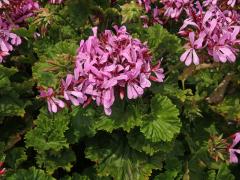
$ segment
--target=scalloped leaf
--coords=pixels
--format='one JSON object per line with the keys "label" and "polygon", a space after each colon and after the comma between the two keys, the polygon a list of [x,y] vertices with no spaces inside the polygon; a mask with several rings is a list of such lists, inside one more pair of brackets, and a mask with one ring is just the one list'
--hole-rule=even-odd
{"label": "scalloped leaf", "polygon": [[138,126],[142,123],[141,115],[139,111],[139,109],[137,105],[133,104],[124,105],[124,102],[119,102],[114,104],[112,108],[112,115],[110,116],[106,116],[103,112],[102,108],[98,108],[90,106],[89,107],[85,109],[77,107],[74,107],[73,114],[73,118],[71,119],[70,128],[68,132],[67,133],[68,138],[70,142],[76,142],[81,138],[85,136],[89,136],[90,137],[94,136],[97,132],[102,130],[110,133],[114,130],[121,128],[126,131],[129,132],[133,127]]}
{"label": "scalloped leaf", "polygon": [[183,46],[181,45],[181,41],[176,35],[172,34],[166,29],[162,26],[158,24],[157,25],[151,26],[147,29],[147,33],[143,34],[144,38],[148,43],[148,44],[152,51],[155,58],[157,59],[160,57],[164,57],[165,60],[171,60],[171,61],[180,59],[179,58],[179,56],[183,50]]}
{"label": "scalloped leaf", "polygon": [[55,170],[59,169],[57,168],[62,168],[68,172],[70,172],[73,165],[71,164],[76,161],[76,156],[74,152],[70,149],[66,149],[56,153],[52,152],[53,151],[38,154],[36,158],[38,166],[40,167],[44,167],[44,168],[48,174],[53,174]]}
{"label": "scalloped leaf", "polygon": [[41,111],[39,115],[37,120],[35,121],[36,127],[28,132],[25,136],[25,140],[27,148],[28,147],[33,147],[36,151],[40,152],[48,150],[60,151],[61,149],[70,147],[69,146],[69,144],[68,144],[64,134],[68,128],[68,126],[70,119],[69,115],[66,110],[64,110],[55,114],[53,114],[49,113],[46,109],[41,109]]}
{"label": "scalloped leaf", "polygon": [[115,129],[121,128],[124,130],[128,132],[130,132],[131,129],[142,124],[142,120],[140,110],[137,104],[128,102],[128,104],[127,104],[123,102],[115,102],[114,106],[112,108],[112,112],[111,116],[102,115],[98,120],[95,125],[96,129],[100,130],[104,130],[108,132],[112,132]]}
{"label": "scalloped leaf", "polygon": [[32,68],[33,72],[33,78],[37,81],[39,86],[54,87],[56,87],[55,88],[59,86],[59,82],[61,78],[64,78],[67,73],[72,70],[74,64],[73,62],[77,47],[78,47],[76,41],[70,41],[67,40],[59,42],[57,44],[51,45],[43,52],[39,55],[41,60],[34,64]]}
{"label": "scalloped leaf", "polygon": [[156,95],[151,101],[151,114],[145,116],[143,124],[140,129],[146,138],[153,142],[167,141],[171,141],[180,131],[181,127],[181,123],[179,117],[178,119],[179,113],[179,112],[175,105],[173,104],[172,103],[170,99],[166,97],[158,95]]}
{"label": "scalloped leaf", "polygon": [[105,135],[100,135],[94,138],[87,143],[87,148],[85,152],[87,158],[91,159],[91,160],[96,162],[96,166],[98,175],[103,176],[111,176],[117,180],[143,180],[147,179],[151,174],[153,169],[162,169],[162,163],[163,157],[159,154],[155,156],[150,157],[131,148],[128,144],[126,138],[113,134],[113,136]]}
{"label": "scalloped leaf", "polygon": [[146,139],[142,133],[136,130],[132,130],[127,136],[129,144],[132,148],[136,150],[141,152],[145,152],[147,154],[151,156],[157,153],[157,152],[161,152],[166,153],[170,151],[173,147],[174,144],[171,142],[172,143],[166,142],[157,142],[155,143],[150,141]]}
{"label": "scalloped leaf", "polygon": [[46,174],[45,174],[43,170],[37,169],[34,167],[29,168],[31,169],[21,169],[16,172],[13,174],[7,177],[8,180],[55,180],[55,178],[51,177]]}
{"label": "scalloped leaf", "polygon": [[219,104],[214,106],[215,105],[210,106],[213,111],[219,114],[225,118],[227,120],[232,120],[239,121],[240,119],[240,100],[239,96],[227,96],[223,99],[225,100]]}
{"label": "scalloped leaf", "polygon": [[12,149],[7,155],[5,161],[9,167],[10,166],[12,168],[17,169],[23,162],[27,160],[27,154],[26,156],[25,148],[19,147]]}

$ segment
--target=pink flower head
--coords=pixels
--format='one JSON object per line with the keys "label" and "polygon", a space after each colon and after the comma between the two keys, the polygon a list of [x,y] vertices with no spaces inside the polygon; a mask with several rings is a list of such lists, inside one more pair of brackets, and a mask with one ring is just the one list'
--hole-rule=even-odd
{"label": "pink flower head", "polygon": [[4,57],[8,55],[9,55],[10,51],[12,51],[14,46],[19,46],[17,45],[21,44],[21,40],[20,37],[15,34],[11,32],[11,28],[7,22],[0,18],[0,63],[2,62]]}
{"label": "pink flower head", "polygon": [[58,108],[64,108],[65,105],[63,101],[54,97],[54,92],[52,88],[48,88],[47,90],[40,89],[40,97],[47,100],[48,106],[49,113],[50,112],[54,112],[55,114],[58,110]]}
{"label": "pink flower head", "polygon": [[48,1],[52,4],[59,4],[63,3],[63,0],[50,0]]}
{"label": "pink flower head", "polygon": [[15,46],[21,45],[21,41],[20,37],[13,33],[12,32],[13,28],[19,28],[19,25],[26,20],[26,18],[33,16],[35,10],[39,9],[39,7],[38,3],[31,0],[2,0],[0,4],[0,8],[3,8],[2,9],[0,13],[0,63],[2,62],[4,57],[10,54],[10,50],[11,52]]}
{"label": "pink flower head", "polygon": [[[189,35],[189,43],[191,47],[181,56],[180,60],[185,62],[186,66],[192,63],[197,64],[199,63],[199,59],[196,55],[195,49],[206,50],[210,56],[212,56],[214,61],[219,62],[236,62],[236,56],[239,50],[235,47],[240,44],[240,40],[237,38],[240,32],[239,17],[239,13],[233,10],[221,10],[218,6],[216,1],[204,1],[204,4],[208,7],[204,9],[200,3],[196,3],[196,7],[191,6],[187,12],[189,17],[185,20],[183,25],[180,29],[179,34],[183,36]],[[193,42],[194,38],[192,37],[198,37],[198,39]]]}
{"label": "pink flower head", "polygon": [[238,159],[237,154],[240,154],[240,149],[235,149],[235,147],[240,141],[240,132],[237,132],[239,133],[235,133],[231,138],[233,139],[233,141],[229,148],[230,160],[229,159],[230,163],[238,163]]}
{"label": "pink flower head", "polygon": [[164,15],[171,18],[176,19],[178,19],[184,9],[189,7],[191,0],[161,0],[161,1],[164,5],[165,12]]}
{"label": "pink flower head", "polygon": [[145,43],[141,43],[138,39],[134,39],[127,31],[125,25],[119,28],[115,26],[115,33],[109,30],[106,30],[97,37],[97,28],[93,28],[93,35],[89,37],[86,41],[81,41],[77,54],[74,72],[73,74],[68,74],[65,80],[62,80],[62,94],[66,102],[70,102],[74,105],[77,106],[81,104],[85,106],[91,102],[91,100],[95,101],[98,106],[103,106],[106,114],[111,115],[111,107],[114,103],[117,93],[122,100],[124,98],[126,92],[129,99],[135,99],[143,95],[144,89],[150,87],[151,85],[150,79],[159,82],[163,82],[164,77],[163,70],[159,64],[151,68],[151,58],[148,47]]}
{"label": "pink flower head", "polygon": [[142,6],[145,7],[146,14],[147,12],[151,17],[151,22],[146,15],[142,16],[141,17],[141,21],[142,19],[145,28],[148,27],[148,23],[157,24],[163,24],[162,20],[160,19],[161,9],[157,6],[156,2],[158,1],[154,0],[140,0],[136,1]]}
{"label": "pink flower head", "polygon": [[11,23],[17,24],[21,23],[27,19],[28,18],[34,15],[34,11],[38,10],[39,9],[39,5],[37,1],[36,2],[32,0],[9,0],[2,4],[3,8],[4,6],[5,11],[8,11],[10,19],[11,18]]}
{"label": "pink flower head", "polygon": [[138,2],[140,5],[144,5],[146,12],[149,12],[151,9],[151,0],[138,0]]}

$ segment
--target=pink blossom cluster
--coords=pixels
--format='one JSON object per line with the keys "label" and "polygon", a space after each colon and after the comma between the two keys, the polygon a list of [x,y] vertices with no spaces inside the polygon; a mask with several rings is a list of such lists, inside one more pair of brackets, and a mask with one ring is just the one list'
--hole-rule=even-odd
{"label": "pink blossom cluster", "polygon": [[164,16],[169,17],[174,19],[178,19],[181,14],[182,13],[184,9],[188,9],[191,4],[194,1],[190,0],[161,0],[162,4],[163,2],[165,13],[164,11]]}
{"label": "pink blossom cluster", "polygon": [[12,29],[20,27],[22,23],[24,23],[26,18],[33,16],[34,11],[38,9],[39,7],[38,3],[31,0],[2,0],[0,4],[0,11],[1,9],[0,16],[0,62],[2,62],[4,57],[8,55],[13,50],[14,46],[17,46],[22,43],[20,37],[13,33],[12,34]]}
{"label": "pink blossom cluster", "polygon": [[49,3],[54,4],[59,4],[63,3],[63,0],[49,0]]}
{"label": "pink blossom cluster", "polygon": [[[160,10],[157,5],[156,2],[156,0],[137,0],[138,4],[142,6],[144,6],[146,13],[150,14],[151,18],[151,23],[150,21],[146,15],[141,16],[141,18],[144,24],[144,27],[148,27],[148,25],[149,23],[156,24],[161,24],[163,23],[161,19],[160,18],[160,14],[161,14]],[[154,8],[151,7],[153,6]]]}
{"label": "pink blossom cluster", "polygon": [[240,30],[239,20],[240,20],[238,12],[230,9],[222,9],[217,5],[219,4],[213,5],[212,0],[210,4],[205,0],[205,6],[207,3],[208,7],[204,7],[198,2],[196,3],[196,7],[192,6],[187,13],[188,17],[180,29],[179,34],[187,37],[188,43],[186,44],[187,48],[186,52],[181,55],[180,60],[186,64],[187,66],[193,63],[193,64],[197,65],[201,62],[198,54],[199,50],[203,54],[205,49],[208,55],[212,56],[214,61],[223,63],[228,62],[235,62],[238,49],[235,47],[240,44],[240,40],[238,37]]}
{"label": "pink blossom cluster", "polygon": [[[115,26],[114,28],[116,32],[115,35],[112,31],[107,30],[98,37],[97,34],[97,28],[93,28],[93,35],[89,37],[86,41],[82,40],[79,48],[77,54],[74,72],[73,74],[68,74],[66,78],[62,80],[61,87],[61,94],[64,98],[65,102],[70,103],[76,106],[82,105],[85,106],[89,104],[93,99],[98,106],[102,105],[107,116],[111,114],[111,107],[115,100],[117,93],[122,100],[125,96],[125,92],[126,90],[128,99],[135,99],[143,95],[144,89],[151,86],[150,80],[158,82],[163,82],[164,77],[163,70],[160,66],[160,62],[154,66],[151,65],[151,57],[147,45],[134,38],[127,32],[126,27],[123,26],[119,28]],[[54,113],[57,105],[60,109],[63,105],[59,99],[53,98],[53,91],[48,89],[48,93],[42,91],[40,97],[47,98],[49,111]]]}
{"label": "pink blossom cluster", "polygon": [[21,44],[21,40],[20,37],[15,34],[11,32],[11,27],[7,22],[0,18],[0,63],[2,62],[4,57],[10,54],[8,53],[13,50],[13,46],[17,46],[17,45]]}
{"label": "pink blossom cluster", "polygon": [[[163,22],[163,17],[175,19],[177,20],[181,14],[182,14],[183,10],[187,10],[190,5],[191,5],[192,1],[193,0],[158,0],[160,1],[154,0],[137,0],[137,2],[145,8],[146,12],[151,14],[153,24],[162,24]],[[147,16],[142,16],[142,18],[144,22],[144,27],[147,27],[148,22],[147,20]],[[159,8],[162,4],[163,8]]]}
{"label": "pink blossom cluster", "polygon": [[239,162],[238,159],[237,155],[240,154],[240,149],[236,148],[236,146],[240,141],[240,132],[239,132],[235,133],[235,134],[231,136],[232,142],[229,148],[228,149],[230,157],[229,162],[232,163],[237,163]]}

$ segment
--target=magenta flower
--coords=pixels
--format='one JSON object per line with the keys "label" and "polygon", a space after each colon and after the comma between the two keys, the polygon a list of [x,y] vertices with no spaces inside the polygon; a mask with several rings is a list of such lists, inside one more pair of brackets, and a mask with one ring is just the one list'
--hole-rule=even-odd
{"label": "magenta flower", "polygon": [[63,0],[50,0],[48,1],[52,4],[59,4],[63,3]]}
{"label": "magenta flower", "polygon": [[[138,39],[134,39],[127,31],[125,25],[119,28],[115,25],[115,35],[111,30],[106,30],[97,37],[97,28],[93,28],[93,35],[89,37],[86,41],[81,41],[77,54],[74,71],[72,74],[68,74],[65,80],[62,80],[61,87],[61,94],[66,102],[77,106],[82,105],[84,107],[94,100],[98,106],[103,106],[106,115],[110,115],[112,111],[111,110],[112,105],[113,105],[117,95],[123,100],[126,95],[130,99],[135,99],[143,95],[145,88],[149,88],[151,85],[150,79],[157,82],[163,82],[164,77],[163,70],[160,66],[160,63],[153,67],[151,67],[151,58],[149,49],[145,43],[141,43]],[[49,107],[50,111],[52,111],[54,104],[60,106],[56,99],[52,99],[53,95],[52,91],[43,97],[48,97]],[[54,106],[54,112],[56,109]]]}
{"label": "magenta flower", "polygon": [[165,12],[164,15],[171,18],[176,19],[178,19],[184,9],[187,9],[190,4],[191,1],[189,0],[161,0],[161,1],[164,5]]}
{"label": "magenta flower", "polygon": [[186,64],[188,66],[193,63],[196,65],[200,64],[199,63],[199,58],[196,52],[196,49],[198,49],[202,47],[202,39],[200,36],[199,39],[195,41],[195,36],[194,32],[190,32],[192,33],[189,33],[190,49],[188,49],[185,53],[184,52],[180,58],[180,60]]}
{"label": "magenta flower", "polygon": [[39,7],[38,3],[31,0],[4,0],[0,2],[0,8],[2,8],[1,12],[0,13],[0,63],[3,62],[3,58],[8,55],[10,54],[10,53],[14,48],[14,46],[17,46],[21,44],[21,40],[20,37],[15,34],[11,32],[14,28],[19,28],[19,24],[20,24],[26,20],[26,18],[33,16],[35,10],[39,9]]}
{"label": "magenta flower", "polygon": [[[37,1],[36,2],[32,0],[9,0],[7,1],[3,1],[2,6],[4,9],[4,11],[8,11],[9,16],[11,19],[11,23],[15,23],[13,24],[16,25],[23,22],[24,21],[28,18],[34,15],[34,11],[38,10],[39,9],[39,5]],[[5,18],[6,20],[9,18]],[[3,16],[4,18],[4,15]]]}
{"label": "magenta flower", "polygon": [[240,133],[238,133],[240,132],[236,133],[231,137],[233,140],[233,141],[229,148],[230,159],[229,162],[232,163],[238,163],[238,159],[237,154],[240,154],[240,149],[235,149],[235,147],[240,141]]}
{"label": "magenta flower", "polygon": [[7,24],[8,23],[0,18],[0,63],[2,62],[4,57],[8,55],[9,55],[10,51],[12,51],[14,46],[19,46],[17,45],[21,44],[21,40],[20,37],[13,33],[11,33],[11,27]]}
{"label": "magenta flower", "polygon": [[[189,40],[190,48],[181,56],[180,60],[185,62],[186,65],[190,65],[192,62],[197,65],[199,63],[199,59],[196,53],[195,49],[206,50],[210,56],[212,56],[214,61],[219,62],[236,62],[236,56],[239,50],[235,47],[240,44],[240,40],[237,39],[240,31],[239,20],[239,15],[236,11],[232,10],[226,10],[222,11],[218,6],[218,1],[204,1],[204,5],[208,8],[203,8],[199,2],[196,5],[196,7],[190,7],[187,12],[189,17],[185,20],[183,25],[180,29],[179,34],[183,36],[189,36]],[[198,40],[194,41],[194,37],[198,37]]]}
{"label": "magenta flower", "polygon": [[64,108],[65,104],[63,101],[54,97],[54,92],[52,88],[49,88],[46,90],[41,89],[40,92],[40,97],[47,100],[48,106],[49,113],[50,112],[56,113],[57,112],[59,108]]}
{"label": "magenta flower", "polygon": [[[72,85],[73,82],[74,84],[74,76],[73,76],[69,74],[68,76],[67,74],[66,81],[62,80],[63,93],[64,95],[65,100],[70,101],[73,105],[77,106],[84,103],[87,99],[87,97],[81,92],[77,90],[72,89],[71,91],[70,89]],[[76,86],[75,89],[78,89]]]}

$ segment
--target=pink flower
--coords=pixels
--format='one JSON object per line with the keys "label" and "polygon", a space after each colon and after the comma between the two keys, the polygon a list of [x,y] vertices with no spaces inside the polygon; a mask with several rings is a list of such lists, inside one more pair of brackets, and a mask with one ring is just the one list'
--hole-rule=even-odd
{"label": "pink flower", "polygon": [[201,43],[200,40],[196,41],[195,40],[195,36],[194,32],[190,32],[192,33],[189,33],[190,47],[192,48],[188,49],[185,53],[184,52],[180,58],[180,60],[186,64],[188,66],[193,63],[196,65],[200,64],[199,63],[199,58],[197,54],[195,49],[201,47]]}
{"label": "pink flower", "polygon": [[58,108],[64,108],[65,105],[63,101],[54,97],[54,92],[52,88],[49,88],[46,90],[41,89],[40,92],[40,97],[47,100],[48,106],[49,113],[50,112],[54,112],[55,114],[58,110]]}
{"label": "pink flower", "polygon": [[189,0],[161,0],[161,1],[164,5],[165,12],[164,15],[171,18],[176,19],[178,19],[181,14],[183,10],[189,6],[191,1]]}
{"label": "pink flower", "polygon": [[[139,39],[134,39],[127,31],[125,25],[119,28],[115,26],[115,33],[109,30],[106,30],[97,37],[97,28],[93,28],[93,35],[89,37],[86,41],[81,40],[76,59],[74,72],[72,74],[68,74],[65,80],[63,78],[61,85],[61,94],[64,98],[64,100],[76,106],[82,105],[84,107],[94,100],[98,106],[103,106],[106,115],[111,115],[111,108],[119,92],[120,99],[124,99],[126,92],[129,99],[135,99],[143,95],[145,88],[149,88],[151,85],[150,79],[159,82],[163,82],[164,77],[163,70],[159,64],[151,68],[151,58],[149,49],[145,43],[141,43]],[[56,99],[53,99],[53,91],[43,96],[48,98],[49,106],[50,111],[57,111],[53,104],[60,106]]]}
{"label": "pink flower", "polygon": [[67,75],[66,81],[62,80],[62,84],[64,96],[65,100],[70,101],[71,101],[73,105],[77,106],[83,103],[87,100],[87,97],[81,92],[80,92],[77,90],[71,89],[73,90],[69,90],[74,80],[74,78],[71,74]]}
{"label": "pink flower", "polygon": [[[195,6],[191,6],[187,12],[189,17],[185,20],[183,25],[180,29],[179,34],[183,36],[189,35],[189,40],[190,48],[181,56],[180,60],[185,62],[186,65],[190,65],[192,62],[197,65],[199,63],[199,59],[196,53],[196,49],[206,50],[209,55],[212,56],[214,61],[219,62],[236,62],[236,56],[239,50],[235,47],[240,44],[240,40],[237,39],[240,31],[239,20],[239,13],[233,10],[226,10],[222,11],[218,6],[218,1],[204,1],[204,5],[208,7],[204,9],[198,1]],[[198,37],[198,40],[194,41],[194,37]],[[231,3],[235,3],[231,1]]]}
{"label": "pink flower", "polygon": [[63,3],[63,0],[50,0],[48,1],[52,4],[59,4]]}
{"label": "pink flower", "polygon": [[240,154],[240,149],[235,149],[235,147],[240,141],[240,133],[238,133],[240,132],[236,133],[232,136],[233,140],[233,141],[229,148],[230,160],[229,159],[230,163],[238,163],[238,159],[237,154]]}
{"label": "pink flower", "polygon": [[1,12],[0,13],[0,63],[3,62],[3,58],[8,55],[10,54],[10,53],[14,48],[14,46],[17,46],[21,44],[21,38],[12,32],[13,28],[19,28],[19,24],[20,24],[26,20],[26,18],[33,16],[35,10],[39,9],[39,7],[38,3],[31,0],[4,0],[0,2],[0,8],[2,8]]}
{"label": "pink flower", "polygon": [[12,51],[14,46],[19,46],[17,45],[21,44],[21,40],[20,37],[13,33],[11,33],[11,28],[6,21],[5,21],[0,18],[0,62],[2,62],[4,57],[8,55],[9,55],[10,51]]}

